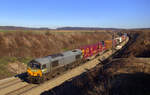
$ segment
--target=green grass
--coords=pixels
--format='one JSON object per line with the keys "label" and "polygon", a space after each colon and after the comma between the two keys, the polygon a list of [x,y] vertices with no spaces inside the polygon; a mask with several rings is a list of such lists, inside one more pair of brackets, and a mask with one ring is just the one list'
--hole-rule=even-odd
{"label": "green grass", "polygon": [[14,74],[8,71],[7,66],[9,62],[10,61],[14,61],[15,59],[14,58],[10,59],[7,59],[5,56],[4,58],[0,58],[0,75],[3,77],[0,77],[1,78],[9,77],[14,75]]}
{"label": "green grass", "polygon": [[19,30],[21,31],[17,30],[0,30],[0,32],[6,33],[15,32],[29,32],[25,30]]}
{"label": "green grass", "polygon": [[4,32],[4,33],[8,32],[12,32],[13,31],[4,30],[0,30],[0,32]]}
{"label": "green grass", "polygon": [[70,50],[67,48],[62,49],[65,51],[66,51]]}
{"label": "green grass", "polygon": [[29,63],[33,58],[31,57],[28,57],[24,58],[17,58],[17,62],[18,61],[25,64]]}
{"label": "green grass", "polygon": [[34,58],[30,57],[24,57],[26,58],[20,57],[21,58],[17,57],[19,58],[15,57],[1,57],[0,60],[0,65],[5,64],[3,65],[8,65],[8,63],[11,63],[19,61],[20,62],[26,64]]}
{"label": "green grass", "polygon": [[30,57],[23,58],[11,57],[1,57],[0,60],[0,79],[2,79],[8,77],[14,76],[15,74],[9,71],[8,68],[8,64],[11,63],[19,61],[20,62],[26,64],[34,58]]}

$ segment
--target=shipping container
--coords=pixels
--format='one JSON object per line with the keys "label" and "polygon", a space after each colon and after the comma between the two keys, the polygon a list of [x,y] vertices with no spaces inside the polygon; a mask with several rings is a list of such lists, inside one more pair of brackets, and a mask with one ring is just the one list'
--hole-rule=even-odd
{"label": "shipping container", "polygon": [[112,47],[112,40],[107,40],[105,41],[106,47],[106,49],[111,49]]}

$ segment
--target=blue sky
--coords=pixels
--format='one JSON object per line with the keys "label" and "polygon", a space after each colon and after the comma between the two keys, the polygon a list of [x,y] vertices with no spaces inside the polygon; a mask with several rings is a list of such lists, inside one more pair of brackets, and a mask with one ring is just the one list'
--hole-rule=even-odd
{"label": "blue sky", "polygon": [[69,26],[96,27],[106,27],[111,28],[109,27],[118,28],[145,28],[150,27],[150,0],[0,0],[0,24],[1,26],[10,25],[17,26],[38,27],[48,27],[53,28],[58,27]]}

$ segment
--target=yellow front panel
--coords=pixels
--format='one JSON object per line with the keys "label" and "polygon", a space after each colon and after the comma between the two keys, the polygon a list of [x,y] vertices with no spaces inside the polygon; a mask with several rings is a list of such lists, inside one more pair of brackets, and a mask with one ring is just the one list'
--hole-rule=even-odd
{"label": "yellow front panel", "polygon": [[42,73],[41,70],[33,70],[29,68],[28,67],[27,72],[30,76],[35,76],[33,77],[38,76],[42,77]]}

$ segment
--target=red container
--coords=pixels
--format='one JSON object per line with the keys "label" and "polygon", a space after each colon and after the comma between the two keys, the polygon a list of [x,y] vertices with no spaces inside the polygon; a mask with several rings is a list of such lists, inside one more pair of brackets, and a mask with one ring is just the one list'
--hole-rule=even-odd
{"label": "red container", "polygon": [[98,53],[99,51],[99,47],[98,49],[99,44],[95,44],[93,45],[85,46],[79,49],[81,49],[82,50],[83,58],[87,58],[92,56]]}
{"label": "red container", "polygon": [[107,50],[106,47],[104,40],[103,42],[101,41],[96,44],[85,46],[80,48],[82,52],[83,58],[85,58],[85,59],[92,56],[97,55],[97,54],[106,50]]}

